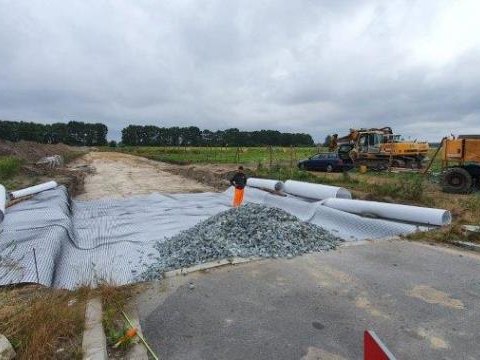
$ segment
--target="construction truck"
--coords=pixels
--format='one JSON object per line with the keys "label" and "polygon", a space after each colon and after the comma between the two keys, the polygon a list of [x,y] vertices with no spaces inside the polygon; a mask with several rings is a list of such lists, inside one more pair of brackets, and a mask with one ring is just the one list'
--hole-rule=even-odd
{"label": "construction truck", "polygon": [[358,129],[350,129],[350,133],[346,136],[339,138],[336,134],[331,137],[331,143],[330,150],[337,150],[340,157],[348,157],[352,159],[355,165],[365,165],[370,168],[381,170],[392,167],[413,168],[421,168],[429,150],[429,146],[428,142],[422,141],[406,141],[401,139],[401,135],[395,134],[389,126],[382,128]]}
{"label": "construction truck", "polygon": [[443,138],[439,147],[435,153],[425,171],[425,173],[430,169],[435,159],[440,152],[441,156],[441,184],[443,192],[454,193],[469,193],[476,187],[480,187],[480,135],[461,135],[457,137],[452,136]]}

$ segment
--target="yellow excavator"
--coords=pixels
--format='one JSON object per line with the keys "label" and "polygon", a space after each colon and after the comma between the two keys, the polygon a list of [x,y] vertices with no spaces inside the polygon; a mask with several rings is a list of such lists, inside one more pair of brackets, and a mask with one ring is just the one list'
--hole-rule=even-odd
{"label": "yellow excavator", "polygon": [[355,165],[365,165],[370,168],[381,170],[387,169],[392,167],[413,168],[421,168],[429,150],[429,146],[428,142],[422,141],[406,141],[401,139],[401,135],[394,134],[390,127],[383,128],[357,129],[350,129],[350,133],[346,136],[339,138],[337,134],[331,135],[331,142],[329,147],[331,151],[336,150],[341,158],[348,157],[353,161]]}

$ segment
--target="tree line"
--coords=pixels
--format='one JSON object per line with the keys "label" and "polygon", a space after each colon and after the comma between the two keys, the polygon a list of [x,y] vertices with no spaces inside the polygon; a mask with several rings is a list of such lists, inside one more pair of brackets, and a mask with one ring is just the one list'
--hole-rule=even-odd
{"label": "tree line", "polygon": [[[215,131],[201,130],[197,127],[163,127],[130,125],[122,130],[122,144],[130,146],[238,146],[246,147],[253,146],[314,146],[314,142],[310,134],[300,133],[283,133],[275,130],[241,131],[236,128]],[[107,137],[108,129],[106,125],[99,123],[88,123],[73,121],[66,123],[43,124],[20,121],[6,121],[0,120],[0,139],[16,142],[22,140],[44,143],[61,143],[78,146],[102,146],[107,145]]]}
{"label": "tree line", "polygon": [[0,139],[16,142],[22,140],[33,141],[41,143],[63,143],[68,145],[83,146],[102,146],[107,144],[107,135],[108,129],[106,125],[99,123],[88,123],[72,121],[65,123],[41,124],[30,122],[4,121],[0,120]]}
{"label": "tree line", "polygon": [[201,130],[197,127],[192,126],[188,127],[167,127],[147,126],[130,125],[122,130],[122,144],[132,146],[240,146],[244,147],[255,146],[314,146],[314,142],[311,135],[303,133],[283,133],[275,130],[241,131],[236,128],[215,131],[205,130]]}

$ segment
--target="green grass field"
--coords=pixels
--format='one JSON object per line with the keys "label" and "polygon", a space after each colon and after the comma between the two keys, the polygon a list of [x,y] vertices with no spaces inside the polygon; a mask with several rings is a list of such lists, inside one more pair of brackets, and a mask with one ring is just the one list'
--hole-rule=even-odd
{"label": "green grass field", "polygon": [[[119,151],[160,161],[179,164],[206,163],[218,163],[225,164],[229,163],[250,165],[260,165],[269,166],[270,162],[274,165],[295,165],[300,160],[315,154],[320,151],[326,151],[326,149],[319,149],[316,147],[274,147],[270,148],[266,147],[175,147],[122,147],[116,149]],[[105,151],[111,151],[111,148],[104,148]]]}
{"label": "green grass field", "polygon": [[[178,164],[236,164],[269,166],[270,164],[274,165],[295,166],[299,160],[306,158],[320,152],[327,152],[328,148],[320,147],[241,147],[170,147],[124,146],[113,150],[144,157],[154,160]],[[436,158],[432,165],[431,171],[439,171],[441,167],[440,153]],[[429,158],[433,157],[436,149],[432,148],[429,152]],[[114,149],[105,146],[101,151],[111,151]]]}

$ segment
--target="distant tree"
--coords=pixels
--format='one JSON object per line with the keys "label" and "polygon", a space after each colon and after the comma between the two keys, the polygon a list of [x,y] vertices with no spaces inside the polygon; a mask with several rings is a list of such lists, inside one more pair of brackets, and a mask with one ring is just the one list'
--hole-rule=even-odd
{"label": "distant tree", "polygon": [[331,139],[331,135],[327,135],[325,138],[323,145],[324,147],[328,147],[330,145]]}
{"label": "distant tree", "polygon": [[114,140],[112,140],[108,143],[109,147],[113,148],[117,147],[117,142]]}
{"label": "distant tree", "polygon": [[249,132],[240,130],[235,128],[213,132],[209,130],[201,130],[197,127],[179,127],[161,128],[154,126],[144,126],[130,125],[122,130],[122,143],[126,145],[161,146],[177,146],[181,145],[196,146],[266,146],[270,145],[275,146],[314,146],[314,142],[312,138],[309,134],[299,133],[284,133],[274,130],[262,130]]}
{"label": "distant tree", "polygon": [[31,122],[0,121],[0,139],[14,141],[25,140],[43,143],[56,143],[61,142],[66,144],[83,146],[88,145],[107,145],[106,136],[109,129],[103,124],[99,123],[93,124],[81,122],[74,122],[72,121],[67,124],[62,123],[46,124],[39,124]]}

